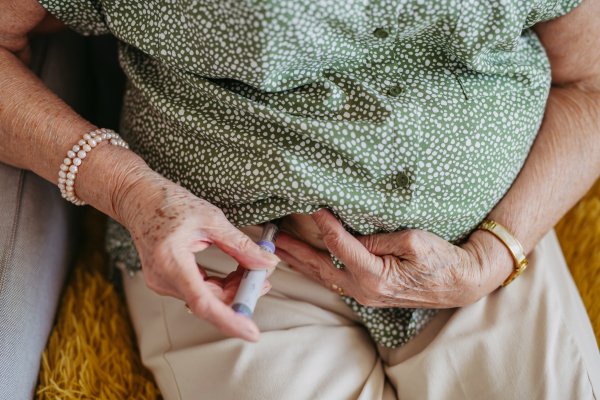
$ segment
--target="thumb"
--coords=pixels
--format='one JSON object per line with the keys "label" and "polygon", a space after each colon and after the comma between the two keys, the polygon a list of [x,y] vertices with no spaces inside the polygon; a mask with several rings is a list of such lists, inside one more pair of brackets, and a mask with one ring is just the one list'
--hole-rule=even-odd
{"label": "thumb", "polygon": [[343,227],[334,215],[328,210],[322,209],[311,215],[322,234],[326,246],[331,253],[347,267],[351,269],[353,265],[366,266],[378,265],[378,258],[372,254],[353,236],[347,231]]}
{"label": "thumb", "polygon": [[224,252],[234,258],[242,267],[252,270],[261,270],[270,269],[276,266],[281,261],[278,257],[271,253],[262,249],[246,235],[229,223],[221,229],[211,231],[209,238],[212,242]]}
{"label": "thumb", "polygon": [[398,235],[398,232],[394,232],[390,233],[380,233],[364,236],[357,237],[357,240],[371,253],[379,256],[390,255],[402,256],[405,250],[403,245],[404,243],[401,239],[401,235]]}

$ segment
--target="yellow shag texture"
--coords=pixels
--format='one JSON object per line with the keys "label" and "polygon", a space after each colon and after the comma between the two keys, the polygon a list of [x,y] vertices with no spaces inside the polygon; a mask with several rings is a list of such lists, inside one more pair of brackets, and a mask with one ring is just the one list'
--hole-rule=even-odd
{"label": "yellow shag texture", "polygon": [[[40,381],[37,393],[37,399],[158,399],[160,395],[150,373],[142,366],[126,307],[109,282],[104,279],[106,260],[101,248],[102,227],[103,219],[99,213],[88,209],[87,229],[90,234],[81,257],[64,292],[55,326],[44,354],[40,372]],[[570,269],[587,309],[599,343],[600,336],[600,179],[588,193],[556,226],[556,231]]]}
{"label": "yellow shag texture", "polygon": [[97,210],[86,210],[86,242],[69,280],[63,293],[56,321],[46,349],[43,354],[36,399],[120,399],[153,400],[159,398],[159,392],[150,373],[142,365],[126,306],[111,284],[106,279],[106,257],[102,250],[102,242],[104,218]]}
{"label": "yellow shag texture", "polygon": [[591,321],[598,343],[600,343],[600,181],[599,179],[580,202],[565,215],[555,228],[562,249],[568,266],[580,293]]}

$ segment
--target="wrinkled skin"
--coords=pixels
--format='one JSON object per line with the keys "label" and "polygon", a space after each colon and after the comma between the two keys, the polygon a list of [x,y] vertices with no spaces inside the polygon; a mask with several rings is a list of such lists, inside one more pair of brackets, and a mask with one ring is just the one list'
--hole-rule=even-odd
{"label": "wrinkled skin", "polygon": [[474,235],[463,247],[455,246],[431,233],[415,229],[396,232],[354,237],[346,231],[333,215],[328,210],[321,210],[312,216],[323,236],[323,240],[328,250],[345,265],[345,269],[336,269],[327,251],[320,251],[286,234],[279,235],[276,254],[295,269],[333,291],[332,284],[342,288],[345,294],[354,298],[362,305],[376,307],[450,308],[471,304],[495,289],[508,276],[514,264],[507,250],[495,244],[490,245],[484,241],[491,238],[491,234],[482,232],[485,236]]}
{"label": "wrinkled skin", "polygon": [[[207,320],[228,335],[254,341],[259,337],[258,327],[250,320],[235,314],[228,306],[239,283],[240,270],[224,278],[207,278],[204,270],[195,263],[193,253],[215,244],[245,267],[256,269],[272,269],[278,261],[263,251],[229,223],[217,208],[154,172],[134,153],[101,143],[80,167],[75,190],[81,199],[125,225],[132,234],[141,257],[144,275],[149,287],[160,294],[173,296],[189,303],[195,314]],[[585,0],[576,9],[563,17],[533,26],[550,58],[553,82],[543,123],[526,162],[513,185],[487,218],[502,224],[518,238],[527,253],[585,193],[600,174],[600,54],[597,50],[600,42],[600,1]],[[514,267],[510,254],[501,242],[488,232],[475,231],[464,245],[456,247],[431,234],[416,230],[354,238],[346,232],[330,213],[321,210],[313,216],[323,235],[326,247],[347,266],[342,272],[335,269],[328,254],[283,234],[278,241],[278,254],[298,270],[329,288],[333,282],[364,305],[446,308],[469,304],[495,290],[506,278]],[[0,0],[0,161],[16,167],[30,170],[52,182],[67,150],[80,139],[82,133],[97,128],[77,114],[46,87],[24,64],[31,58],[27,40],[31,34],[51,32],[65,28],[35,0]]]}
{"label": "wrinkled skin", "polygon": [[[196,315],[206,320],[228,335],[241,337],[247,340],[256,341],[260,332],[252,321],[235,313],[230,307],[241,280],[244,270],[241,266],[224,278],[208,276],[202,266],[196,263],[194,254],[214,244],[245,267],[253,269],[270,269],[267,276],[271,274],[279,259],[258,247],[253,241],[230,223],[221,210],[208,202],[195,196],[185,189],[151,171],[146,171],[143,178],[135,184],[127,186],[127,191],[120,196],[123,200],[119,202],[120,214],[125,225],[131,233],[142,262],[145,282],[149,288],[161,295],[178,298],[186,302]],[[272,285],[265,279],[261,295],[266,294]]]}

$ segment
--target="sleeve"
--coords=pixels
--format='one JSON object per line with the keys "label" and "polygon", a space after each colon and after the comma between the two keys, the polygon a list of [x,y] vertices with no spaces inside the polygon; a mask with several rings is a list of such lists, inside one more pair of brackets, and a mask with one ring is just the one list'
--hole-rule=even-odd
{"label": "sleeve", "polygon": [[[461,9],[454,32],[449,38],[447,45],[448,52],[467,67],[478,72],[499,74],[502,64],[533,64],[546,63],[540,58],[539,43],[523,34],[525,30],[538,22],[560,17],[575,8],[582,0],[464,0],[461,4]],[[537,59],[526,61],[526,57],[532,57],[538,55]],[[519,54],[523,55],[520,60],[513,59]],[[505,74],[511,71],[503,70]]]}
{"label": "sleeve", "polygon": [[38,0],[42,6],[48,10],[53,15],[61,21],[80,34],[85,35],[101,35],[110,33],[106,20],[102,5],[100,0]]}
{"label": "sleeve", "polygon": [[557,18],[566,14],[572,10],[583,1],[581,0],[536,0],[531,9],[525,22],[524,28],[527,28],[537,23]]}

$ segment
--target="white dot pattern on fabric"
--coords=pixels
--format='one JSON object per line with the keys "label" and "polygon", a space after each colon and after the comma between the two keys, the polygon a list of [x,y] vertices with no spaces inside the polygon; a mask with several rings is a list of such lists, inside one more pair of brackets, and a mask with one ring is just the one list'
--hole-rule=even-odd
{"label": "white dot pattern on fabric", "polygon": [[[505,194],[520,171],[541,123],[550,83],[549,63],[536,36],[528,27],[541,20],[556,18],[576,6],[580,0],[460,0],[385,0],[370,2],[354,0],[295,0],[160,2],[126,2],[115,0],[41,0],[42,4],[53,14],[82,34],[112,33],[121,40],[120,61],[129,79],[125,99],[122,135],[153,169],[222,208],[229,220],[237,226],[256,224],[291,213],[312,213],[323,207],[332,210],[350,232],[365,234],[411,228],[427,230],[455,244],[467,236]],[[363,320],[375,339],[384,346],[397,347],[412,338],[436,312],[432,310],[369,308],[347,297],[343,298]],[[140,268],[134,245],[124,228],[112,224],[109,247],[113,258],[133,268]]]}

